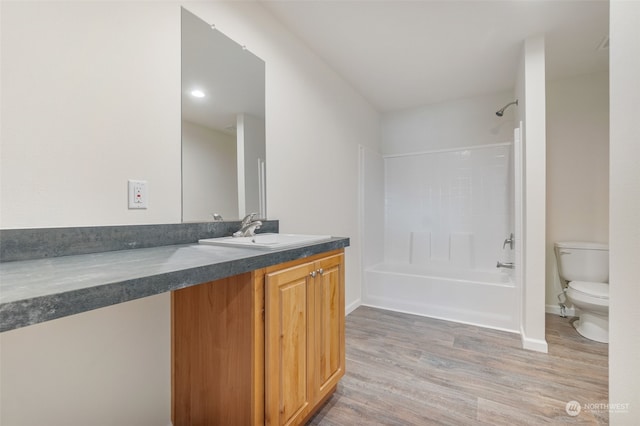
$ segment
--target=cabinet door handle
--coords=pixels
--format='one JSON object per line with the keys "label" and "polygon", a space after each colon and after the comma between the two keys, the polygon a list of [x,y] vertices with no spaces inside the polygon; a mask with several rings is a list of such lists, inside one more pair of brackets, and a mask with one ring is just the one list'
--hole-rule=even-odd
{"label": "cabinet door handle", "polygon": [[321,268],[317,270],[318,274],[322,275],[324,272],[325,271]]}
{"label": "cabinet door handle", "polygon": [[310,274],[311,277],[315,278],[316,274],[316,271],[312,271]]}

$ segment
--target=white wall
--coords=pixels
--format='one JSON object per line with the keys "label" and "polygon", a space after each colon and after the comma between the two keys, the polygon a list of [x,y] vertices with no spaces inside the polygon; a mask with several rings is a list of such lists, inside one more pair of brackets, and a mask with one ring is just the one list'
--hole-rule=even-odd
{"label": "white wall", "polygon": [[[7,228],[180,222],[180,11],[178,2],[75,2],[2,2],[2,110],[2,205],[0,226]],[[358,208],[358,145],[377,148],[379,135],[379,114],[299,41],[291,37],[258,3],[194,2],[188,8],[266,61],[267,159],[269,217],[281,220],[281,231],[351,236],[351,247],[347,249],[346,291],[347,305],[360,299],[361,280]],[[164,425],[170,421],[170,372],[169,294],[150,298],[2,334],[0,424],[115,424]],[[126,182],[128,178],[148,179],[150,206],[145,212],[126,210]],[[48,352],[57,344],[72,340],[78,335],[82,350],[62,350],[53,358],[66,366],[56,370]],[[33,389],[50,390],[23,397],[25,378]],[[48,374],[40,376],[28,372],[39,364],[48,366]],[[123,407],[128,419],[102,417]],[[84,333],[74,334],[69,328],[84,328]],[[104,350],[115,362],[104,362]],[[74,386],[55,386],[70,381]],[[131,405],[144,397],[145,403]]]}
{"label": "white wall", "polygon": [[546,297],[547,311],[558,311],[558,295],[562,290],[558,275],[553,244],[558,241],[585,241],[608,242],[609,211],[609,74],[601,72],[556,80],[547,81],[546,94],[547,118],[547,187],[546,278]]}
{"label": "white wall", "polygon": [[516,120],[523,123],[522,136],[524,170],[523,189],[524,193],[523,216],[522,254],[523,258],[522,309],[522,334],[523,348],[546,352],[548,347],[545,338],[545,187],[546,176],[545,169],[546,154],[545,126],[545,54],[544,37],[536,36],[525,40],[516,83],[516,96],[519,101]]}
{"label": "white wall", "polygon": [[169,304],[166,295],[158,295],[3,333],[0,339],[0,424],[8,426],[58,425],[63,426],[98,425],[168,425],[170,417],[171,382],[170,377]]}
{"label": "white wall", "polygon": [[213,212],[219,214],[227,220],[234,220],[239,217],[238,208],[238,183],[236,137],[228,134],[187,121],[182,121],[182,177],[183,187],[182,200],[183,206],[182,217],[184,222],[203,221],[211,221]]}
{"label": "white wall", "polygon": [[[180,22],[176,4],[140,2],[77,2],[2,2],[2,112],[1,148],[2,153],[0,223],[1,228],[41,227],[180,222]],[[127,179],[148,180],[149,206],[148,210],[127,210]]]}
{"label": "white wall", "polygon": [[508,91],[487,95],[444,102],[411,109],[385,113],[381,122],[381,153],[386,154],[399,154],[507,142],[513,140],[513,121],[515,106],[509,107],[502,118],[496,116],[495,112],[514,99],[512,91]]}
{"label": "white wall", "polygon": [[610,414],[610,423],[615,426],[637,426],[640,416],[640,338],[637,327],[640,322],[640,311],[637,304],[640,299],[640,181],[640,144],[638,140],[638,105],[640,101],[640,86],[637,79],[640,74],[640,2],[612,0],[610,12],[610,144],[610,290],[609,399],[611,404],[628,404],[626,411],[619,410]]}

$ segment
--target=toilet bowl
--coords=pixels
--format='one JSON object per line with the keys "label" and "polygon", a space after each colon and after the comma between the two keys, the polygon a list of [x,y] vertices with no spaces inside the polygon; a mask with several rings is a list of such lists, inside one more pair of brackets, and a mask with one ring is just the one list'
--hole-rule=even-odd
{"label": "toilet bowl", "polygon": [[579,334],[589,339],[599,342],[608,343],[609,286],[608,281],[608,247],[604,244],[584,242],[559,242],[554,245],[560,279],[566,287],[567,300],[575,307],[580,317],[573,324]]}
{"label": "toilet bowl", "polygon": [[604,283],[600,283],[577,281],[569,283],[566,294],[568,299],[579,311],[579,319],[574,321],[573,325],[580,335],[592,340],[603,343],[608,343],[608,317],[609,307],[608,284]]}

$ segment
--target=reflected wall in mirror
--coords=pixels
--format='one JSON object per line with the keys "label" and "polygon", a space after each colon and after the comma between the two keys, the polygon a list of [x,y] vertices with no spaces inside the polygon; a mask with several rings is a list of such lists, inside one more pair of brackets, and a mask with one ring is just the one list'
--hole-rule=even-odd
{"label": "reflected wall in mirror", "polygon": [[213,220],[213,214],[219,214],[226,220],[236,220],[251,212],[257,212],[261,218],[266,218],[265,79],[265,62],[187,10],[181,9],[182,124],[182,221],[187,222]]}

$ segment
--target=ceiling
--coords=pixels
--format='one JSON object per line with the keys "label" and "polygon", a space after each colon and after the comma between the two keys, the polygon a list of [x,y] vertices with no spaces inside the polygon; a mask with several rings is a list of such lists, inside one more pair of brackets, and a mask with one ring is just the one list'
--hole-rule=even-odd
{"label": "ceiling", "polygon": [[599,47],[608,34],[609,2],[600,0],[508,0],[498,1],[476,0],[467,1],[391,0],[291,0],[283,1],[261,0],[262,4],[273,16],[298,37],[368,100],[378,111],[385,112],[513,89],[523,42],[528,37],[544,33],[546,48],[546,68],[548,80],[592,72],[608,70],[608,50]]}

